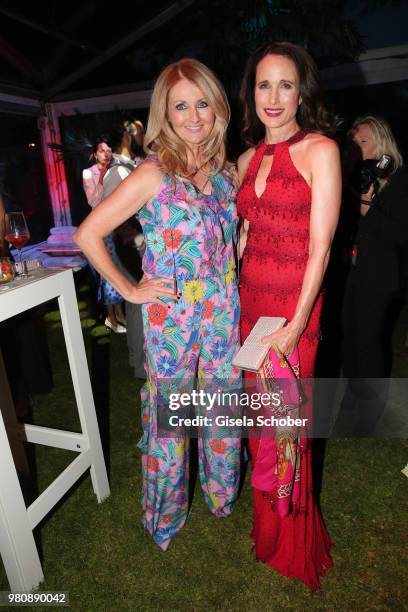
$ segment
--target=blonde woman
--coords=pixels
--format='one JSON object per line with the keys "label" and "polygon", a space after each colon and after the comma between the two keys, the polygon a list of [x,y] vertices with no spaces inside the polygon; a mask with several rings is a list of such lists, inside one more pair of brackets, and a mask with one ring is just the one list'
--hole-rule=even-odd
{"label": "blonde woman", "polygon": [[[185,525],[188,509],[189,442],[185,435],[158,434],[158,421],[170,413],[160,399],[169,389],[189,391],[197,374],[201,381],[238,381],[239,373],[232,365],[232,360],[239,347],[239,301],[234,268],[234,243],[237,237],[236,190],[226,162],[225,136],[229,118],[229,106],[221,84],[208,68],[196,60],[184,59],[165,68],[154,86],[145,140],[145,150],[149,156],[82,224],[75,235],[76,240],[96,268],[101,271],[127,301],[142,304],[147,364],[147,381],[142,393],[142,421],[144,433],[139,445],[142,452],[143,482],[143,523],[158,545],[166,551],[172,537]],[[230,514],[238,492],[240,444],[239,438],[211,439],[204,430],[199,443],[200,480],[206,502],[213,514],[221,518]],[[103,237],[136,212],[142,225],[146,246],[143,262],[144,278],[137,286],[131,285],[111,261],[103,243]]]}
{"label": "blonde woman", "polygon": [[391,327],[389,323],[389,314],[395,295],[399,288],[400,274],[399,247],[408,242],[408,170],[403,164],[401,155],[388,123],[380,117],[367,115],[356,119],[350,131],[350,137],[359,148],[363,160],[378,160],[384,153],[392,158],[392,169],[389,175],[372,184],[366,192],[359,194],[354,205],[359,213],[359,220],[353,250],[354,256],[347,283],[343,306],[343,363],[344,375],[350,379],[349,387],[343,402],[343,407],[348,408],[356,407],[359,415],[355,435],[372,435],[384,409],[387,392],[386,386],[382,379],[389,375],[388,359],[391,352]]}

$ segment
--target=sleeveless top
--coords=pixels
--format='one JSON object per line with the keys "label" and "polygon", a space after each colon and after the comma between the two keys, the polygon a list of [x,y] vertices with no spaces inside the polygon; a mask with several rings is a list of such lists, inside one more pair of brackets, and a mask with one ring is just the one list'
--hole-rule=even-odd
{"label": "sleeveless top", "polygon": [[[274,145],[259,143],[252,158],[238,195],[237,206],[240,217],[247,219],[250,223],[240,280],[240,284],[248,289],[254,297],[261,296],[266,293],[274,295],[276,300],[283,301],[290,295],[299,294],[302,284],[308,257],[311,198],[311,189],[294,165],[289,152],[289,146],[301,140],[306,136],[306,132],[300,130],[288,140]],[[266,181],[264,192],[258,197],[255,191],[255,182],[262,159],[266,155],[274,155],[272,166]]]}
{"label": "sleeveless top", "polygon": [[[190,181],[169,173],[163,174],[163,182],[160,191],[138,211],[138,217],[142,226],[146,244],[142,267],[146,278],[159,277],[169,277],[184,280],[202,278],[217,279],[224,284],[235,281],[235,266],[234,249],[237,239],[236,189],[231,174],[226,169],[210,177],[212,191],[210,195],[203,194]],[[150,156],[149,160],[158,163],[156,156]]]}

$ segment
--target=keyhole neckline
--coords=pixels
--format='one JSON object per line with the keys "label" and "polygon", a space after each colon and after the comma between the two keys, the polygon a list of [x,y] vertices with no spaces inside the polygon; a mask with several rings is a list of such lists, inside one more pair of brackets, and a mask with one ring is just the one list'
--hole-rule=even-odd
{"label": "keyhole neckline", "polygon": [[299,142],[306,136],[307,132],[300,128],[297,132],[287,139],[278,143],[270,144],[264,142],[266,141],[262,141],[258,144],[257,148],[264,147],[263,155],[273,155],[275,151],[276,146],[281,146],[279,145],[285,144],[289,146],[298,142]]}

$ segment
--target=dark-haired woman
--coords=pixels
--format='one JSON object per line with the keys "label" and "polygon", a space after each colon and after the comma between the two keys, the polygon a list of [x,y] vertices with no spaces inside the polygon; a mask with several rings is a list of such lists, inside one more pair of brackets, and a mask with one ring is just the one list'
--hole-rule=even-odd
{"label": "dark-haired woman", "polygon": [[109,164],[112,158],[112,152],[111,148],[104,138],[102,138],[95,141],[90,159],[93,164],[90,168],[83,170],[83,186],[88,203],[93,208],[98,205],[102,199],[103,189],[103,179],[108,169]]}
{"label": "dark-haired woman", "polygon": [[[88,203],[93,209],[102,201],[103,195],[103,180],[107,171],[112,158],[112,150],[106,139],[102,138],[95,141],[91,158],[95,163],[89,168],[83,170],[83,186]],[[100,292],[99,299],[106,305],[107,316],[105,320],[105,325],[117,333],[126,333],[126,329],[122,307],[123,299],[105,279],[101,275],[100,280]],[[105,244],[112,258],[116,259],[116,253],[113,235],[110,235],[105,238]]]}
{"label": "dark-haired woman", "polygon": [[[331,129],[330,119],[321,102],[316,65],[302,48],[289,43],[274,43],[259,48],[248,61],[241,91],[244,114],[243,138],[250,147],[240,158],[238,164],[241,186],[238,198],[238,211],[243,220],[239,252],[243,259],[240,283],[242,308],[241,331],[244,340],[260,316],[284,316],[288,322],[284,328],[263,339],[264,343],[275,343],[287,357],[298,347],[301,378],[312,378],[319,335],[319,320],[322,303],[321,288],[339,215],[341,183],[340,163],[337,145],[327,135]],[[313,498],[311,472],[311,445],[309,439],[302,439],[300,466],[300,498],[292,503],[289,516],[280,516],[277,511],[273,492],[254,489],[254,522],[252,534],[257,557],[286,576],[300,578],[314,590],[320,587],[319,578],[332,563],[329,552],[331,541]],[[260,439],[250,438],[251,461],[256,462]],[[310,392],[304,407],[306,416],[311,416]],[[284,466],[276,465],[278,479]]]}

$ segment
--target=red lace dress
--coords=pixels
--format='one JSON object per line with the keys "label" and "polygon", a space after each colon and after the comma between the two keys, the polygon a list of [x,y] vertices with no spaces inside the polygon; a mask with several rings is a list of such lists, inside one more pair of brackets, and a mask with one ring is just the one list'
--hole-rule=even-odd
{"label": "red lace dress", "polygon": [[[241,334],[244,341],[260,316],[282,316],[292,319],[300,293],[308,257],[311,190],[292,162],[289,146],[305,137],[305,132],[299,131],[290,140],[274,145],[262,144],[258,146],[249,166],[238,196],[238,214],[250,222],[247,243],[243,258],[240,282],[241,310]],[[333,566],[329,551],[332,544],[322,518],[313,498],[311,464],[311,440],[303,440],[301,459],[301,488],[300,501],[288,516],[280,518],[274,510],[269,496],[254,488],[254,520],[252,534],[257,559],[266,563],[287,577],[299,577],[315,591],[320,587],[319,576],[324,575],[327,568]],[[319,323],[322,299],[319,295],[312,310],[308,324],[299,341],[300,373],[302,378],[312,378],[319,335]],[[274,155],[272,167],[263,194],[258,198],[255,192],[255,180],[264,155]],[[259,439],[250,437],[249,444],[252,460],[257,455]],[[305,408],[306,416],[311,414],[311,398]]]}

